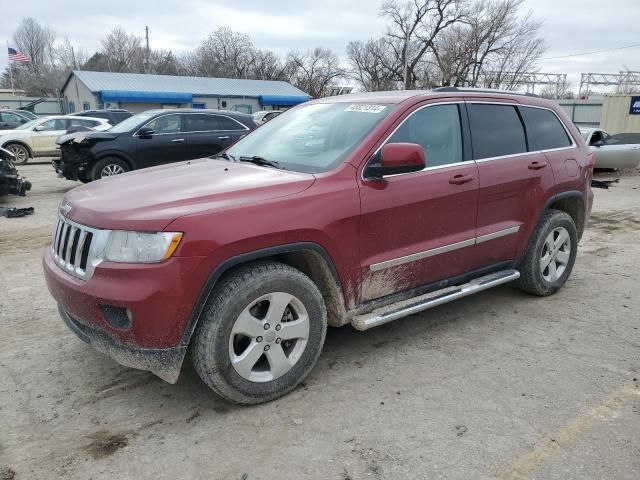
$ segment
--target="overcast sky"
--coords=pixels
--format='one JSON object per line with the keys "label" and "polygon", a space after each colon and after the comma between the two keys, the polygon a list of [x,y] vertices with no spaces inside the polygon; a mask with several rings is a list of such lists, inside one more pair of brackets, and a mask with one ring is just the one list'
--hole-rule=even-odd
{"label": "overcast sky", "polygon": [[[105,2],[67,0],[63,2],[47,0],[22,1],[19,8],[13,8],[12,15],[0,15],[0,30],[11,45],[11,35],[21,17],[30,16],[54,29],[59,37],[68,36],[72,44],[90,54],[100,48],[100,39],[111,29],[118,26],[143,36],[145,24],[149,26],[152,47],[170,49],[176,52],[193,48],[215,28],[224,25],[249,34],[258,47],[271,49],[281,54],[293,48],[303,49],[319,46],[329,47],[343,56],[347,41],[381,36],[385,29],[385,21],[377,15],[381,0],[240,0],[233,2],[217,0],[155,0],[141,3],[130,0],[109,0]],[[603,53],[557,59],[550,58],[585,52],[609,49],[640,43],[640,0],[525,0],[525,10],[531,9],[536,17],[544,22],[542,33],[548,47],[540,71],[552,73],[568,73],[573,84],[577,87],[580,72],[598,72],[615,73],[622,69],[640,70],[640,46]],[[7,60],[6,55],[0,55],[0,68],[5,68]]]}

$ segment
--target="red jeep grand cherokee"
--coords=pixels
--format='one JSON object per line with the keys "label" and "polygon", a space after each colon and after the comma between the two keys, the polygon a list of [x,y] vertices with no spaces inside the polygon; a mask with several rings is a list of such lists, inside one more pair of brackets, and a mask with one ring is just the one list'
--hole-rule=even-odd
{"label": "red jeep grand cherokee", "polygon": [[215,159],[203,159],[138,171],[79,187],[65,194],[54,229],[52,246],[46,248],[43,261],[47,283],[64,321],[77,336],[123,365],[150,371],[169,382],[176,382],[187,351],[191,349],[195,369],[206,384],[227,400],[249,405],[270,400],[291,391],[314,367],[323,346],[327,326],[346,325],[363,330],[514,280],[526,292],[543,296],[557,292],[569,278],[576,256],[577,246],[590,212],[593,159],[575,127],[555,103],[532,96],[488,91],[445,88],[429,92],[413,91],[347,95],[308,102],[289,111],[248,135]]}

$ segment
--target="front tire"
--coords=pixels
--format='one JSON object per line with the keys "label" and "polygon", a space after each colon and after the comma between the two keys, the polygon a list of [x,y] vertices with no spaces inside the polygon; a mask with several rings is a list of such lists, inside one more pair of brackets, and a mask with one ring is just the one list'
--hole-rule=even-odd
{"label": "front tire", "polygon": [[130,169],[128,164],[119,158],[112,157],[108,157],[98,161],[91,170],[91,179],[95,180],[128,172]]}
{"label": "front tire", "polygon": [[571,216],[564,212],[554,209],[550,209],[544,213],[538,226],[531,237],[528,247],[520,263],[520,277],[518,281],[518,287],[522,290],[533,295],[546,296],[553,294],[563,287],[571,273],[577,253],[578,239],[576,226]]}
{"label": "front tire", "polygon": [[268,262],[242,267],[221,281],[212,294],[195,333],[193,348],[193,361],[196,372],[210,388],[227,400],[244,405],[263,403],[284,395],[292,390],[305,378],[315,365],[323,347],[327,327],[326,308],[320,291],[311,279],[298,270],[282,263]]}
{"label": "front tire", "polygon": [[31,156],[29,150],[23,145],[16,143],[8,144],[5,148],[13,154],[15,158],[12,163],[21,165],[27,163]]}

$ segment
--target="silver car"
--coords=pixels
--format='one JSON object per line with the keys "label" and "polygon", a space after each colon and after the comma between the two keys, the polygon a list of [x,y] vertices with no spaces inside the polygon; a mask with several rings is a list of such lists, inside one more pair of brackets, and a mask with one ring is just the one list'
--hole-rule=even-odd
{"label": "silver car", "polygon": [[640,143],[629,143],[629,135],[622,134],[618,135],[610,135],[603,130],[595,128],[580,128],[580,132],[583,138],[595,156],[595,168],[619,169],[634,168],[640,164]]}

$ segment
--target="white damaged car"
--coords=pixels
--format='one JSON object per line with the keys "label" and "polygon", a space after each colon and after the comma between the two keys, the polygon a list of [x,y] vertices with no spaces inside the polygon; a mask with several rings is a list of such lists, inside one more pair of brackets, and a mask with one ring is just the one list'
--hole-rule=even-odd
{"label": "white damaged car", "polygon": [[628,134],[610,135],[603,130],[595,128],[580,128],[580,132],[591,151],[595,156],[595,168],[614,169],[624,169],[637,167],[640,163],[640,143],[630,143],[632,135]]}

